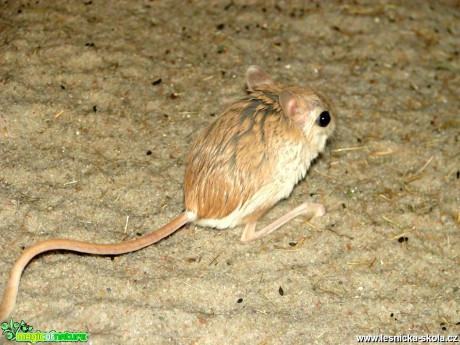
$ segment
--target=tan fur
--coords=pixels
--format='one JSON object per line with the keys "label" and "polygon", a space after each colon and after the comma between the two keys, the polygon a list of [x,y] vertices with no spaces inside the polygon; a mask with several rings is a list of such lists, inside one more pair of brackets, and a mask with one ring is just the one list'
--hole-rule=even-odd
{"label": "tan fur", "polygon": [[[253,85],[249,95],[230,105],[218,118],[214,123],[200,133],[189,154],[185,177],[184,192],[186,209],[197,214],[198,224],[223,228],[257,220],[280,199],[276,190],[284,188],[275,186],[280,175],[279,170],[291,162],[296,162],[301,170],[297,179],[287,182],[292,188],[305,174],[311,161],[322,149],[317,150],[312,144],[317,134],[315,126],[316,117],[305,120],[305,128],[300,128],[284,113],[279,102],[279,94],[285,89],[299,97],[299,104],[308,112],[327,107],[327,103],[310,90],[261,82],[261,85]],[[262,204],[258,204],[255,210],[243,213],[233,221],[219,221],[239,209],[250,209],[250,204],[257,193],[265,188],[267,191]],[[289,152],[289,148],[299,147],[297,151]],[[334,128],[332,124],[328,133]]]}

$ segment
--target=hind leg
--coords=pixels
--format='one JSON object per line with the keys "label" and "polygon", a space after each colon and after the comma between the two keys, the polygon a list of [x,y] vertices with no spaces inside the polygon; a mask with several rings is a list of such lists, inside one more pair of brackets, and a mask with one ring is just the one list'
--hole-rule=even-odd
{"label": "hind leg", "polygon": [[241,239],[243,242],[256,240],[262,238],[266,236],[280,227],[294,218],[300,215],[306,215],[310,219],[316,217],[323,216],[326,212],[325,207],[321,204],[307,202],[300,205],[279,218],[264,228],[256,232],[256,228],[257,220],[246,224]]}

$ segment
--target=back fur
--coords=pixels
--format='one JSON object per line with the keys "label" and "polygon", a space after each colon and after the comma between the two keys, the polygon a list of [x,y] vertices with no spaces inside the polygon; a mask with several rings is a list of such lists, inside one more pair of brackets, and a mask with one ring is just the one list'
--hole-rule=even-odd
{"label": "back fur", "polygon": [[[301,145],[304,139],[302,131],[285,116],[280,106],[278,99],[281,88],[272,84],[260,86],[225,110],[213,124],[201,132],[189,154],[184,186],[185,204],[186,209],[195,213],[198,219],[211,219],[224,218],[239,208],[245,208],[249,210],[229,226],[235,226],[245,222],[252,217],[257,219],[280,199],[275,200],[268,195],[264,205],[256,211],[252,211],[247,205],[257,192],[274,181],[279,163],[279,148],[289,143]],[[216,227],[228,227],[226,224]]]}

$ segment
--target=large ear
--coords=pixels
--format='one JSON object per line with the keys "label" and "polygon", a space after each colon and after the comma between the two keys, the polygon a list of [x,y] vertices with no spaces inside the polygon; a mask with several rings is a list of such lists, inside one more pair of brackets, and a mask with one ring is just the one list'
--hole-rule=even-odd
{"label": "large ear", "polygon": [[249,90],[253,90],[260,86],[265,85],[274,84],[273,80],[267,72],[266,72],[260,67],[256,65],[251,65],[248,69],[246,73],[246,77],[247,83]]}
{"label": "large ear", "polygon": [[307,114],[307,110],[304,103],[299,96],[292,92],[287,90],[281,92],[279,98],[279,102],[283,111],[285,115],[291,119],[294,123],[300,127],[303,127],[305,123]]}

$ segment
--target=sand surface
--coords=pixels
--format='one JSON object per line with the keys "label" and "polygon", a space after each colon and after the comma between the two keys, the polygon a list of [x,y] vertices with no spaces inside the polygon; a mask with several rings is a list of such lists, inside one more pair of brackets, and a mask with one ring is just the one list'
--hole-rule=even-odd
{"label": "sand surface", "polygon": [[190,225],[161,242],[138,252],[115,257],[101,257],[54,251],[38,257],[25,269],[13,317],[44,331],[85,331],[93,344],[355,344],[357,335],[458,335],[460,331],[460,58],[460,4],[455,1],[344,1],[287,2],[87,1],[1,1],[0,13],[0,293],[4,291],[11,267],[25,247],[49,238],[68,238],[109,244],[151,232],[182,211],[182,183],[188,149],[200,129],[211,123],[223,108],[246,93],[244,77],[248,65],[259,64],[278,81],[319,89],[332,104],[339,125],[335,137],[288,200],[282,201],[259,222],[262,227],[304,201],[323,202],[329,213],[310,222],[296,219],[263,240],[249,244],[240,242],[242,228],[220,231]]}

